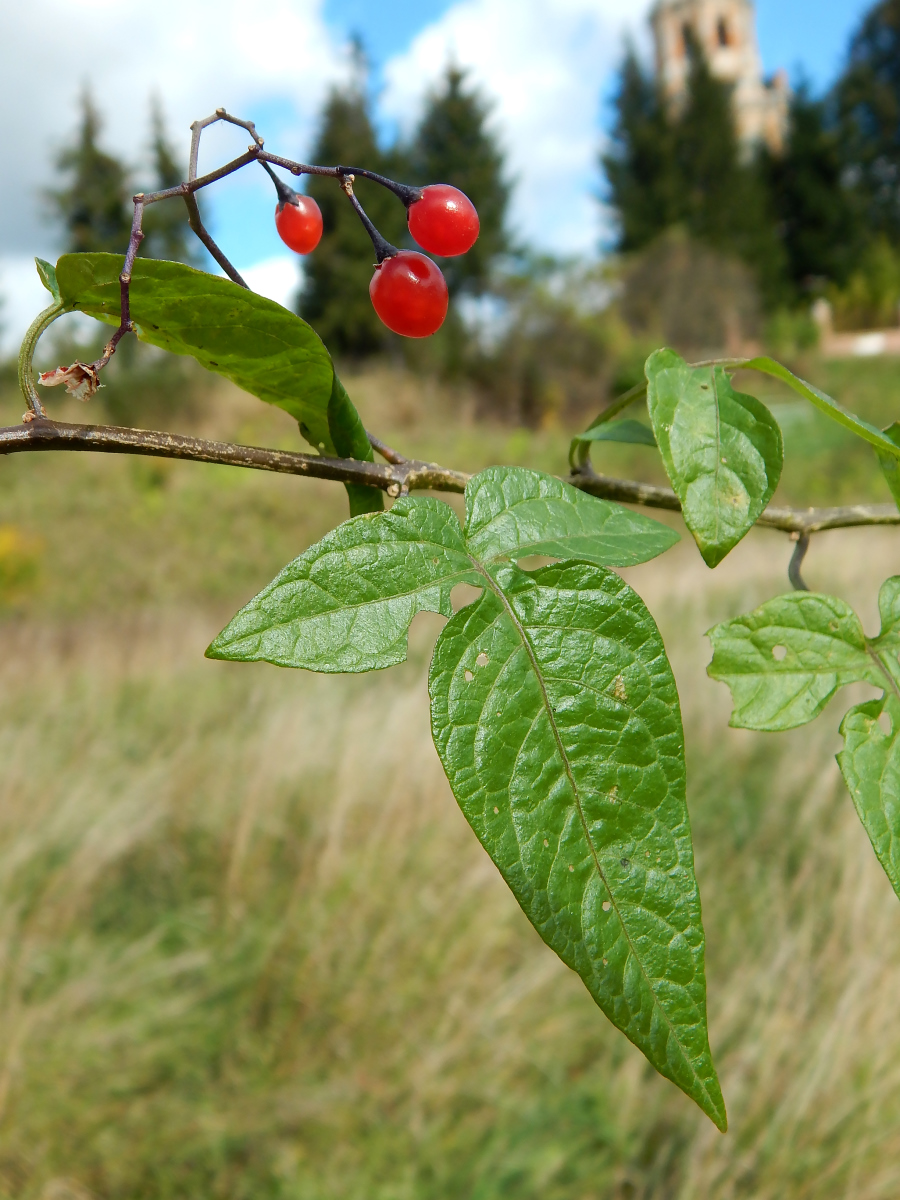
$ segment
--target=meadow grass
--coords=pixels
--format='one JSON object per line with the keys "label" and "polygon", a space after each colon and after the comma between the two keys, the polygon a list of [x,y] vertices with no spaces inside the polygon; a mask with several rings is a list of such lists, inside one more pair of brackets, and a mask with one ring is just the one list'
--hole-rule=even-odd
{"label": "meadow grass", "polygon": [[[755,532],[712,574],[686,541],[662,560],[626,573],[659,619],[680,687],[688,742],[689,797],[707,934],[711,1036],[732,1124],[724,1138],[609,1025],[579,982],[537,938],[459,813],[429,739],[425,670],[440,619],[416,618],[408,663],[386,672],[339,678],[204,661],[201,652],[229,614],[345,511],[341,490],[330,485],[199,466],[49,454],[0,463],[0,580],[5,606],[0,645],[0,1195],[23,1200],[148,1200],[202,1197],[270,1200],[728,1200],[732,1198],[892,1200],[900,1191],[900,908],[861,829],[834,763],[841,699],[812,727],[781,737],[728,730],[728,693],[705,678],[708,626],[786,589],[787,539]],[[564,431],[531,433],[475,424],[460,397],[379,372],[354,382],[373,423],[411,451],[473,469],[497,459],[560,470]],[[821,534],[809,555],[809,583],[845,596],[874,628],[877,584],[900,569],[897,534],[882,530]],[[223,390],[208,431],[276,444],[297,444],[290,423]]]}

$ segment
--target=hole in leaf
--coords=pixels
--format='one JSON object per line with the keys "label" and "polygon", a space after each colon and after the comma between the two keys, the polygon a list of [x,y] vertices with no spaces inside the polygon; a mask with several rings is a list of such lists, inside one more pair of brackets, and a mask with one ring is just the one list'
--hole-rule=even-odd
{"label": "hole in leaf", "polygon": [[474,678],[474,674],[469,670],[465,670],[464,677],[466,682],[471,682]]}
{"label": "hole in leaf", "polygon": [[787,648],[781,645],[775,645],[772,650],[772,654],[775,660],[779,662],[783,661],[787,655]]}
{"label": "hole in leaf", "polygon": [[616,784],[609,794],[609,800],[613,803],[618,803],[618,788]]}
{"label": "hole in leaf", "polygon": [[499,814],[499,809],[496,805],[493,810],[495,814]]}
{"label": "hole in leaf", "polygon": [[476,666],[483,667],[489,664],[489,659],[486,653],[480,652],[476,659]]}
{"label": "hole in leaf", "polygon": [[623,868],[628,868],[630,865],[630,860],[626,858],[622,858],[620,861]]}
{"label": "hole in leaf", "polygon": [[569,865],[568,869],[570,873],[571,872],[574,872],[574,868],[575,869],[573,865]]}
{"label": "hole in leaf", "polygon": [[544,847],[549,847],[549,839],[545,838],[543,842]]}
{"label": "hole in leaf", "polygon": [[602,906],[603,912],[609,912],[611,908],[611,902],[608,900],[603,902]]}
{"label": "hole in leaf", "polygon": [[605,958],[603,958],[602,961],[604,966],[607,966],[608,964],[608,960]]}
{"label": "hole in leaf", "polygon": [[878,724],[886,737],[891,737],[893,733],[893,723],[889,714],[887,711],[882,711],[878,718]]}
{"label": "hole in leaf", "polygon": [[482,589],[465,583],[456,584],[451,593],[451,607],[455,613],[475,602],[482,595]]}

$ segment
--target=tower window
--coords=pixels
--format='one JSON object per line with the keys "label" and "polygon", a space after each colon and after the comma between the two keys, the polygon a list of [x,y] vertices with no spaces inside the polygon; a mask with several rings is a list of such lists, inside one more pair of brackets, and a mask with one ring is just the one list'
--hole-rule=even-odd
{"label": "tower window", "polygon": [[726,47],[730,45],[731,40],[728,25],[725,18],[720,18],[718,22],[717,29],[718,43],[720,47]]}

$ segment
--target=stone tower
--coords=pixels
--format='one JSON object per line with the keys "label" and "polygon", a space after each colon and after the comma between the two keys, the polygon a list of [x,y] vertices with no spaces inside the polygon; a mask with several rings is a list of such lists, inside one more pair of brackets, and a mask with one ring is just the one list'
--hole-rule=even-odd
{"label": "stone tower", "polygon": [[746,153],[761,142],[777,154],[782,150],[788,122],[789,89],[786,74],[780,70],[771,81],[764,80],[756,33],[755,12],[752,0],[659,0],[651,15],[655,43],[658,78],[672,107],[677,110],[686,93],[689,70],[688,46],[691,35],[703,49],[713,75],[732,86],[735,118],[739,140]]}

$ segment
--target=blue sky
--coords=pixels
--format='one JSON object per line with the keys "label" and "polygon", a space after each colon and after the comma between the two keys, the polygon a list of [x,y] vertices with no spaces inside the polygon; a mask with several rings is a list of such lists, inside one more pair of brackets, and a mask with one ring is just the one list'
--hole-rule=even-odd
{"label": "blue sky", "polygon": [[[411,129],[423,97],[452,58],[469,69],[471,77],[494,103],[493,128],[505,151],[514,188],[511,219],[517,236],[559,253],[594,255],[603,233],[596,164],[614,73],[627,34],[647,45],[646,16],[652,0],[378,0],[155,0],[152,6],[122,5],[120,0],[0,0],[0,106],[6,117],[0,135],[5,170],[0,176],[0,296],[6,300],[7,345],[42,301],[32,256],[57,257],[61,233],[48,222],[42,194],[54,183],[53,157],[74,132],[79,88],[87,82],[105,119],[104,144],[132,167],[135,187],[146,187],[147,102],[159,95],[181,157],[185,157],[189,122],[221,105],[255,119],[270,148],[297,158],[310,153],[320,107],[329,87],[348,77],[348,37],[362,35],[372,62],[379,128],[386,136]],[[804,72],[821,89],[840,68],[848,38],[869,5],[863,0],[757,0],[759,35],[765,68]],[[256,168],[218,185],[205,210],[223,247],[257,289],[284,302],[296,287],[299,267],[274,234],[272,186]],[[210,166],[245,146],[244,134],[214,127],[201,158]],[[35,86],[34,61],[66,65],[44,72]],[[87,45],[92,53],[73,56],[72,47]]]}

